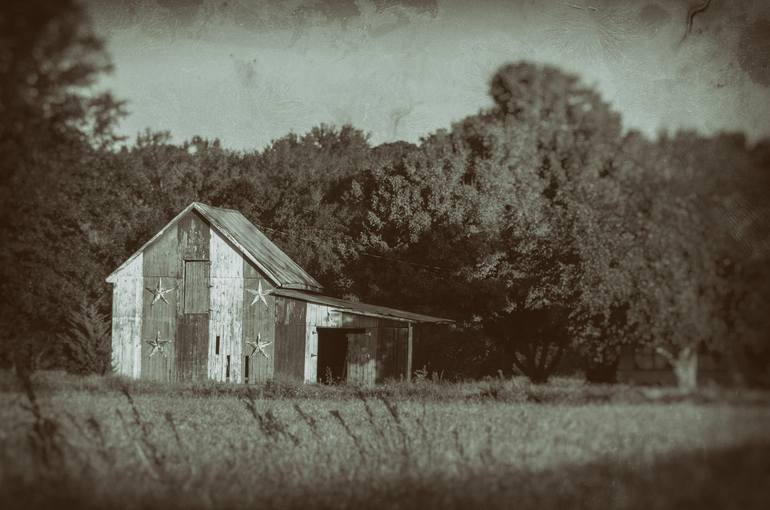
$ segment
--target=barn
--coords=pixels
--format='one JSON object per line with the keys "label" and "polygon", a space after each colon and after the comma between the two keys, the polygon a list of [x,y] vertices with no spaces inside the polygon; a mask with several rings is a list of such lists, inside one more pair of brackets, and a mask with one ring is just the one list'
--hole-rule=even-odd
{"label": "barn", "polygon": [[450,320],[379,306],[324,296],[322,286],[239,212],[193,202],[106,278],[113,286],[112,329],[112,360],[117,372],[128,377],[162,381],[195,381],[208,380],[250,384],[277,378],[308,382],[345,382],[369,386],[390,378],[410,380],[414,339],[422,324],[443,324]]}

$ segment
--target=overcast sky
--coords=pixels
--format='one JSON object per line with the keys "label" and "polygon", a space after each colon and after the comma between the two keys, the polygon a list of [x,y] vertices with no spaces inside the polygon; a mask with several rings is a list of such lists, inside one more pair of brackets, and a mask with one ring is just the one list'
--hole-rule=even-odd
{"label": "overcast sky", "polygon": [[260,148],[291,131],[302,133],[316,125],[350,123],[370,134],[373,143],[397,140],[413,141],[491,104],[487,91],[490,75],[505,62],[524,60],[554,64],[580,75],[587,84],[596,86],[622,115],[626,126],[653,134],[661,129],[694,128],[707,133],[719,130],[743,130],[753,139],[770,135],[770,2],[763,0],[713,0],[703,12],[694,15],[691,33],[684,39],[689,11],[704,0],[615,1],[595,0],[536,1],[532,0],[462,2],[458,1],[338,0],[263,2],[240,0],[109,0],[89,4],[97,31],[105,38],[116,69],[102,84],[127,101],[130,114],[122,123],[122,131],[133,138],[141,129],[170,130],[178,142],[196,135],[220,139],[225,146],[238,149]]}

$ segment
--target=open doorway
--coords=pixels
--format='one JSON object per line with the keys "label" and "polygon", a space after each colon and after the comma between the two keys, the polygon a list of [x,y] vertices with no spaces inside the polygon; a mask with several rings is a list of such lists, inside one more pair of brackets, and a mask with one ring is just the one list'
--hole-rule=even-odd
{"label": "open doorway", "polygon": [[354,333],[363,333],[364,329],[340,328],[318,328],[317,377],[318,382],[324,384],[337,384],[346,382],[348,374],[348,335]]}

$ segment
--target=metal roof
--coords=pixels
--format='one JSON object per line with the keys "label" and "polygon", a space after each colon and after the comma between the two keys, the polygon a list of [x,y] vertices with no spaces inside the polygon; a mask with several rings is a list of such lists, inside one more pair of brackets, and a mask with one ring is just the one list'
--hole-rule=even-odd
{"label": "metal roof", "polygon": [[283,251],[237,210],[226,209],[211,206],[197,202],[193,202],[174,218],[170,222],[106,278],[108,282],[113,281],[113,277],[150,244],[185,215],[193,210],[198,211],[216,230],[233,244],[248,259],[267,276],[275,286],[287,289],[300,289],[316,291],[322,290],[322,285],[297,264]]}
{"label": "metal roof", "polygon": [[343,312],[355,314],[389,319],[410,322],[416,322],[442,324],[446,324],[453,323],[453,320],[414,313],[382,306],[358,302],[354,302],[318,294],[296,290],[284,289],[275,289],[271,294],[329,306]]}
{"label": "metal roof", "polygon": [[273,283],[282,288],[293,289],[322,290],[323,286],[303,269],[237,210],[219,208],[195,202],[195,207],[207,219],[226,237],[234,244],[261,270],[267,275],[272,277]]}
{"label": "metal roof", "polygon": [[322,290],[322,286],[237,210],[219,208],[197,202],[193,202],[181,212],[107,277],[107,282],[113,282],[116,275],[155,240],[192,210],[196,210],[222,235],[227,239],[248,259],[267,276],[277,288],[272,291],[273,294],[332,307],[342,312],[408,322],[441,323],[452,323],[452,320],[404,311],[392,308],[335,298],[315,293]]}

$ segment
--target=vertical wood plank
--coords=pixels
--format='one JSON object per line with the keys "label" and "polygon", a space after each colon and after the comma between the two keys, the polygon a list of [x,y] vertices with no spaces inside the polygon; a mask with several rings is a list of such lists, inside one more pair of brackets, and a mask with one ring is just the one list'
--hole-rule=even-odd
{"label": "vertical wood plank", "polygon": [[376,331],[378,343],[377,350],[377,381],[381,382],[390,377],[396,376],[396,368],[397,360],[395,354],[395,329],[391,327],[378,327]]}
{"label": "vertical wood plank", "polygon": [[[249,383],[255,383],[272,379],[274,370],[276,337],[275,333],[276,311],[275,297],[271,294],[266,296],[267,305],[260,300],[252,304],[255,295],[248,290],[257,290],[261,283],[263,291],[274,289],[272,285],[252,264],[249,260],[243,258],[244,291],[243,298],[243,333],[242,352],[249,357],[250,368],[249,373]],[[259,334],[263,342],[271,342],[264,349],[265,355],[257,351],[252,354],[253,348],[248,342],[255,342]]]}
{"label": "vertical wood plank", "polygon": [[[230,355],[230,365],[229,382],[241,383],[243,362],[244,362],[242,350],[243,332],[242,327],[244,291],[243,286],[243,260],[241,254],[212,227],[210,233],[210,241],[209,250],[211,262],[210,271],[210,286],[211,306],[210,310],[208,352],[209,360],[208,367],[209,377],[215,380],[223,381],[227,380],[226,359]],[[220,336],[220,353],[215,354],[216,336]]]}
{"label": "vertical wood plank", "polygon": [[116,277],[113,288],[112,342],[113,356],[113,365],[118,374],[134,378],[139,378],[141,374],[142,318],[144,292],[143,263],[143,253],[139,253]]}
{"label": "vertical wood plank", "polygon": [[[176,261],[182,285],[177,306],[177,346],[181,352],[177,359],[177,380],[202,380],[208,378],[208,360],[210,291],[210,267],[208,263],[210,256],[210,226],[197,211],[192,211],[179,220],[177,231],[178,256]],[[189,284],[197,288],[188,294],[185,275],[186,269],[190,270]],[[196,313],[185,313],[187,304],[187,311]],[[188,262],[194,263],[188,266]]]}
{"label": "vertical wood plank", "polygon": [[348,339],[348,383],[366,386],[370,386],[375,384],[376,376],[376,353],[377,339],[370,328],[366,333],[350,333],[347,335]]}
{"label": "vertical wood plank", "polygon": [[412,372],[413,348],[414,332],[414,325],[411,323],[408,324],[407,352],[406,373],[406,380],[411,382]]}
{"label": "vertical wood plank", "polygon": [[184,314],[178,325],[179,331],[177,336],[180,340],[177,345],[177,355],[176,359],[177,381],[197,381],[204,380],[208,377],[207,362],[208,358],[209,328],[209,314]]}
{"label": "vertical wood plank", "polygon": [[185,261],[184,268],[184,304],[183,308],[185,314],[193,314],[208,313],[210,305],[209,300],[209,261]]}
{"label": "vertical wood plank", "polygon": [[306,383],[317,383],[317,371],[318,337],[316,325],[318,318],[318,313],[319,305],[308,302],[306,312],[305,343],[305,354],[304,379]]}
{"label": "vertical wood plank", "polygon": [[180,255],[180,260],[209,260],[210,246],[210,227],[207,221],[196,211],[193,211],[181,218],[178,224],[178,243]]}
{"label": "vertical wood plank", "polygon": [[276,297],[277,318],[276,329],[276,345],[275,374],[294,380],[304,381],[306,323],[306,302],[282,297]]}
{"label": "vertical wood plank", "polygon": [[[141,378],[167,382],[175,378],[175,357],[176,347],[175,342],[177,326],[176,313],[178,299],[180,295],[178,256],[177,225],[173,225],[143,251],[143,292],[141,354]],[[153,293],[148,290],[156,288],[160,282],[164,288],[174,288],[172,292],[165,294],[165,301],[160,299],[153,303]],[[158,336],[163,340],[171,340],[164,344],[163,353],[159,352],[152,354],[153,347],[148,343]]]}

